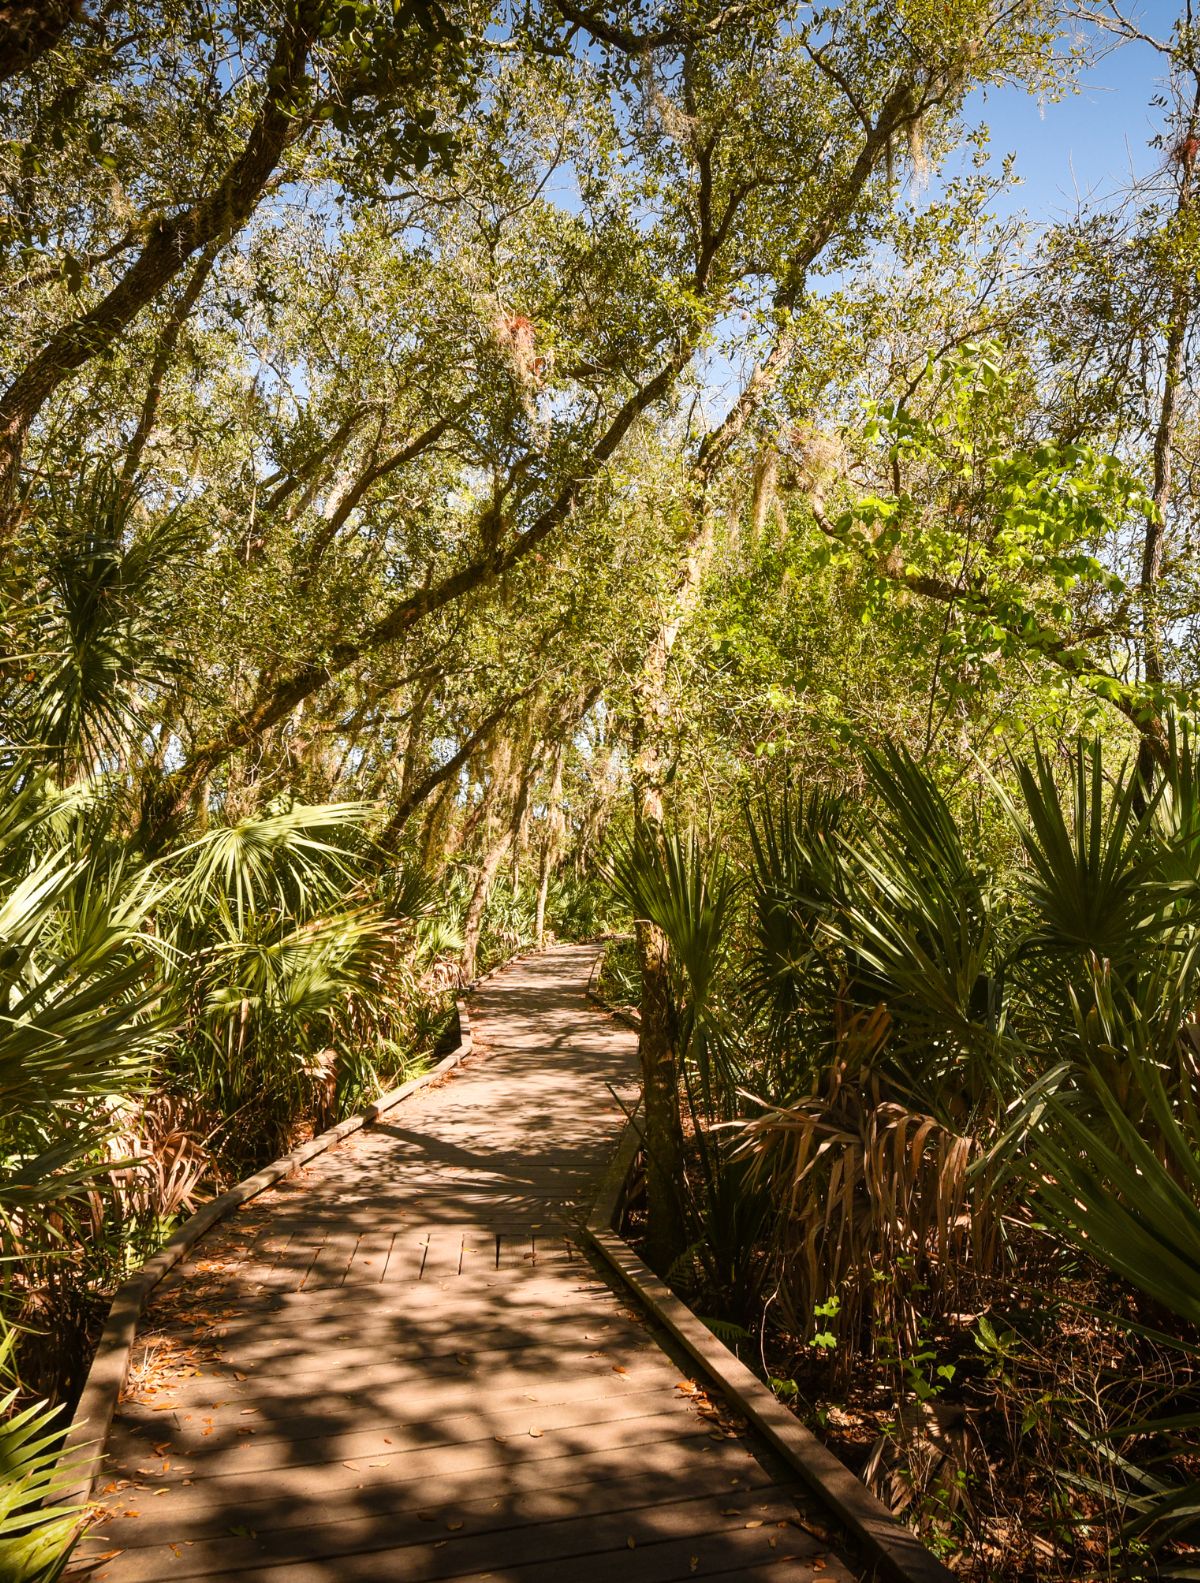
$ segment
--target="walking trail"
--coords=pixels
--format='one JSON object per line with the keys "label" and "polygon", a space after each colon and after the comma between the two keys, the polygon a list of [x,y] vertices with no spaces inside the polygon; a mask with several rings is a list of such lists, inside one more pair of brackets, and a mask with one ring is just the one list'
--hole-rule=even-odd
{"label": "walking trail", "polygon": [[815,1512],[779,1465],[672,1361],[643,1316],[596,1272],[579,1233],[622,1125],[636,1092],[636,1038],[589,1004],[583,991],[596,949],[561,946],[517,963],[481,989],[471,1006],[475,1051],[458,1069],[249,1204],[215,1231],[159,1289],[145,1318],[100,1490],[110,1516],[87,1543],[97,1583],[224,1578],[243,1583],[345,1583],[485,1578],[523,1583],[643,1583],[748,1575],[765,1583],[855,1583]]}

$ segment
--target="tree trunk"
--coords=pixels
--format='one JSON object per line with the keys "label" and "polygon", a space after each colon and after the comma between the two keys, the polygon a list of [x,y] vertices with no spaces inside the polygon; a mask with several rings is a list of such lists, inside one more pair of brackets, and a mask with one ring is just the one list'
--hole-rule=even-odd
{"label": "tree trunk", "polygon": [[32,66],[38,58],[57,42],[72,20],[82,14],[81,0],[0,0],[0,83]]}
{"label": "tree trunk", "polygon": [[425,816],[420,842],[421,864],[423,871],[440,873],[446,868],[446,851],[448,844],[448,832],[452,816],[454,785],[448,781],[440,787]]}
{"label": "tree trunk", "polygon": [[667,939],[657,927],[645,920],[636,924],[637,951],[642,982],[639,1054],[642,1074],[648,1222],[644,1250],[648,1264],[664,1277],[686,1246],[687,1235],[683,1209],[684,1156],[679,1099],[679,1082]]}
{"label": "tree trunk", "polygon": [[[1184,372],[1184,349],[1190,320],[1194,310],[1195,277],[1193,271],[1176,261],[1166,342],[1162,396],[1153,449],[1153,499],[1157,512],[1147,523],[1140,588],[1142,605],[1144,677],[1152,687],[1161,687],[1165,673],[1158,591],[1164,554],[1167,519],[1173,484],[1172,456],[1178,419],[1179,395]],[[1190,209],[1193,196],[1196,130],[1200,115],[1200,83],[1180,151],[1176,220],[1182,222]],[[1141,728],[1137,771],[1144,787],[1149,791],[1162,756],[1165,733],[1159,709],[1152,707]]]}
{"label": "tree trunk", "polygon": [[562,829],[561,807],[563,784],[563,770],[567,743],[559,742],[555,748],[551,787],[549,795],[546,826],[541,846],[535,924],[535,939],[539,948],[543,946],[545,933],[545,913],[550,879],[558,854]]}
{"label": "tree trunk", "polygon": [[169,313],[161,331],[152,361],[146,396],[121,471],[121,483],[124,490],[131,490],[136,480],[144,451],[154,428],[161,399],[162,387],[182,331],[196,304],[211,272],[219,251],[219,242],[212,242],[201,254],[183,290]]}
{"label": "tree trunk", "polygon": [[438,787],[456,778],[486,738],[505,717],[528,694],[528,690],[506,700],[488,715],[462,743],[456,753],[417,783],[414,778],[407,790],[403,789],[396,807],[378,841],[386,849],[393,849],[409,818]]}
{"label": "tree trunk", "polygon": [[473,980],[476,975],[478,949],[482,931],[483,920],[492,884],[511,840],[511,830],[506,829],[495,840],[488,849],[480,866],[465,921],[462,974],[465,981]]}
{"label": "tree trunk", "polygon": [[509,822],[488,849],[481,865],[466,917],[464,930],[463,975],[469,981],[476,976],[477,956],[485,911],[493,882],[505,855],[516,838],[523,818],[537,764],[530,764],[522,775]]}

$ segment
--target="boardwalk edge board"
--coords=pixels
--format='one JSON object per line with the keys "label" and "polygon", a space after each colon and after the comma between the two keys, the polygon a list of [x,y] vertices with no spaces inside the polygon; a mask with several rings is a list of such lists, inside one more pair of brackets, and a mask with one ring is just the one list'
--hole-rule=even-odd
{"label": "boardwalk edge board", "polygon": [[636,1031],[641,1029],[641,1016],[638,1008],[631,1005],[618,1005],[604,998],[594,987],[603,965],[608,941],[631,938],[627,935],[612,934],[600,937],[604,944],[594,963],[586,984],[586,994],[589,1000],[609,1013],[615,1018]]}
{"label": "boardwalk edge board", "polygon": [[[742,1413],[858,1540],[894,1583],[955,1583],[953,1575],[785,1405],[677,1298],[615,1231],[629,1176],[641,1147],[641,1130],[636,1111],[626,1124],[585,1228],[588,1240],[644,1307],[676,1340],[722,1392],[729,1403]],[[588,986],[590,998],[600,1001]]]}
{"label": "boardwalk edge board", "polygon": [[465,1000],[476,988],[521,956],[522,951],[461,988],[455,1001],[459,1027],[459,1044],[430,1069],[386,1093],[358,1113],[324,1131],[209,1202],[187,1219],[116,1293],[61,1451],[60,1464],[68,1484],[56,1498],[56,1504],[87,1506],[101,1471],[111,1426],[128,1372],[139,1322],[152,1292],[207,1232],[236,1209],[357,1131],[369,1126],[415,1092],[437,1080],[473,1052],[473,1037]]}

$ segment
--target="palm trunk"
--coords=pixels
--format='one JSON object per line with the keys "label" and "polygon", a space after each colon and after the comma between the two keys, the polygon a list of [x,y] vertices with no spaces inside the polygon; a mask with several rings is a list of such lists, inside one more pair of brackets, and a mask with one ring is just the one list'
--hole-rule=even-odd
{"label": "palm trunk", "polygon": [[636,924],[637,951],[642,980],[639,1051],[643,1088],[644,1137],[646,1161],[647,1223],[644,1249],[646,1260],[657,1273],[665,1275],[686,1246],[687,1237],[683,1209],[684,1152],[679,1100],[679,1081],[671,991],[668,943],[659,928],[644,920]]}
{"label": "palm trunk", "polygon": [[[685,1166],[668,942],[658,927],[643,919],[636,923],[637,947],[642,982],[639,1051],[642,1074],[647,1197],[646,1257],[653,1268],[664,1275],[686,1246],[687,1230],[683,1211]],[[658,625],[649,648],[637,692],[637,748],[634,761],[634,784],[638,822],[657,831],[662,826],[668,762],[663,724],[669,713],[668,673],[671,655],[681,624],[694,606],[712,546],[712,532],[702,498],[697,503],[696,524],[685,551],[670,617]]]}

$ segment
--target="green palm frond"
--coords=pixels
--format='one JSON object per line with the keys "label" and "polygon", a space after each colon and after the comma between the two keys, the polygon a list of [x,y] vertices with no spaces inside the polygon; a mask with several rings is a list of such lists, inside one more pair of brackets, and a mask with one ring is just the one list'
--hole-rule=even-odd
{"label": "green palm frond", "polygon": [[167,513],[136,532],[132,524],[136,500],[110,469],[94,466],[69,492],[54,486],[37,504],[38,542],[43,595],[32,629],[34,651],[27,662],[31,679],[14,700],[17,717],[23,720],[28,746],[60,764],[94,766],[140,728],[143,695],[178,679],[182,662],[163,634],[170,631],[166,598],[175,568],[191,549],[192,536],[179,512]]}
{"label": "green palm frond", "polygon": [[245,1002],[260,1012],[300,1022],[326,1014],[350,993],[369,989],[375,971],[392,943],[395,928],[375,907],[325,916],[272,938],[219,942],[211,956],[215,982],[206,1002],[206,1015],[225,1015]]}
{"label": "green palm frond", "polygon": [[75,847],[38,853],[31,838],[44,832],[55,804],[31,781],[15,789],[0,819],[0,1055],[0,1222],[11,1225],[18,1216],[27,1229],[52,1207],[58,1210],[105,1163],[96,1150],[107,1128],[105,1100],[138,1087],[168,1026],[154,956],[146,950],[141,930],[150,896],[119,864],[106,869],[91,858],[75,856]]}
{"label": "green palm frond", "polygon": [[684,1055],[698,1073],[705,1104],[711,1109],[717,1083],[731,1093],[735,1084],[736,1051],[723,1012],[719,985],[732,947],[734,910],[740,886],[725,853],[704,851],[696,835],[658,834],[642,829],[630,839],[613,844],[605,869],[611,888],[636,919],[650,922],[662,931],[669,944],[678,1030]]}
{"label": "green palm frond", "polygon": [[164,862],[164,871],[172,877],[175,902],[185,914],[201,920],[219,918],[233,938],[241,938],[253,913],[268,909],[301,921],[338,902],[364,874],[365,860],[360,835],[374,811],[371,804],[349,803],[312,805],[291,803],[210,831],[176,851]]}
{"label": "green palm frond", "polygon": [[739,885],[725,854],[703,852],[697,835],[664,834],[660,839],[643,830],[628,841],[615,843],[606,865],[610,884],[637,919],[646,919],[661,929],[670,943],[675,958],[686,976],[692,1003],[698,1012],[708,1006],[715,983],[731,944],[730,929],[733,908]]}
{"label": "green palm frond", "polygon": [[1021,811],[1001,792],[1024,848],[1030,867],[1022,888],[1033,922],[1023,950],[1034,955],[1079,961],[1091,956],[1118,964],[1132,964],[1149,940],[1160,934],[1164,919],[1162,889],[1155,884],[1161,856],[1150,836],[1154,815],[1163,794],[1162,784],[1145,807],[1136,770],[1126,762],[1110,781],[1105,773],[1102,744],[1078,742],[1070,755],[1069,792],[1064,796],[1050,758],[1039,746],[1032,761],[1014,765],[1024,801]]}
{"label": "green palm frond", "polygon": [[375,892],[389,917],[409,921],[428,918],[437,906],[438,892],[437,880],[416,862],[392,864],[376,881]]}
{"label": "green palm frond", "polygon": [[84,1522],[84,1511],[61,1500],[72,1486],[74,1469],[70,1459],[60,1460],[62,1409],[39,1403],[17,1410],[15,1389],[0,1400],[0,1575],[9,1583],[55,1583],[62,1575]]}
{"label": "green palm frond", "polygon": [[826,999],[836,991],[837,972],[826,927],[844,904],[847,887],[839,836],[848,824],[845,800],[822,792],[785,789],[778,802],[767,796],[756,806],[746,804],[743,811],[751,848],[751,935],[743,984],[751,1002],[765,1014],[772,1040],[786,1048],[795,1048],[803,1014],[813,998]]}
{"label": "green palm frond", "polygon": [[1172,1058],[1161,1037],[1129,1000],[1118,1010],[1112,989],[1100,981],[1094,991],[1095,1006],[1073,1002],[1080,1056],[1075,1084],[1061,1086],[1048,1100],[1042,1125],[1032,1142],[1029,1167],[1032,1190],[1048,1221],[1069,1240],[1082,1247],[1169,1312],[1200,1326],[1200,1157],[1194,1141],[1200,1133],[1191,1092],[1183,1094],[1172,1080]]}
{"label": "green palm frond", "polygon": [[865,760],[872,785],[881,798],[887,844],[903,850],[907,866],[915,874],[919,874],[924,885],[965,904],[983,906],[977,870],[968,858],[959,824],[928,772],[902,746],[888,741],[880,748],[866,750]]}
{"label": "green palm frond", "polygon": [[[835,933],[854,960],[862,1004],[886,1003],[898,1033],[892,1048],[905,1047],[925,1105],[941,1087],[966,1089],[972,1106],[980,1102],[988,1084],[1004,1013],[993,891],[969,856],[958,825],[928,773],[901,749],[892,746],[868,756],[868,768],[882,804],[882,830],[846,849],[853,877],[849,903]],[[982,1055],[969,1073],[963,1059]]]}
{"label": "green palm frond", "polygon": [[[1090,1010],[1073,1003],[1081,1056],[1074,1083],[1063,1083],[1045,1099],[1023,1168],[1036,1214],[1057,1238],[1087,1254],[1153,1302],[1164,1319],[1154,1330],[1157,1344],[1184,1354],[1194,1367],[1200,1357],[1194,1336],[1200,1320],[1200,1131],[1194,1103],[1195,1075],[1185,1096],[1172,1083],[1172,1055],[1130,1002],[1118,1010],[1113,989],[1101,980],[1094,989]],[[1175,1536],[1189,1537],[1200,1507],[1200,1483],[1153,1474],[1124,1457],[1120,1463],[1130,1536],[1147,1538],[1156,1550]],[[1169,1433],[1174,1439],[1200,1421],[1175,1395],[1157,1411],[1121,1423],[1120,1430],[1129,1440]],[[1185,1560],[1161,1556],[1159,1577],[1189,1577]]]}
{"label": "green palm frond", "polygon": [[995,891],[971,858],[955,817],[927,771],[901,748],[890,746],[866,754],[876,817],[870,829],[853,829],[841,802],[816,794],[786,796],[776,813],[769,805],[750,821],[754,885],[753,944],[746,986],[752,1002],[765,1009],[772,1034],[810,1041],[797,1066],[809,1071],[829,1048],[847,1011],[887,1008],[889,1036],[873,1049],[874,1069],[889,1080],[892,1091],[934,1115],[961,1123],[966,1113],[996,1102],[1002,1066],[998,1061],[1005,1015]]}

